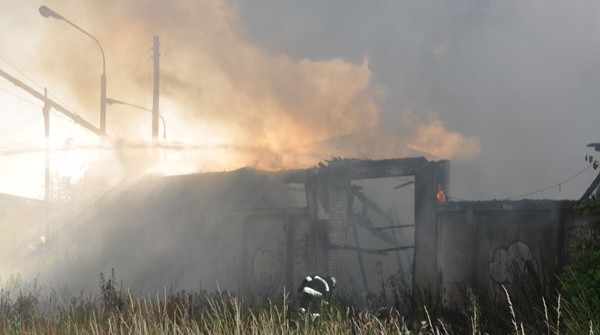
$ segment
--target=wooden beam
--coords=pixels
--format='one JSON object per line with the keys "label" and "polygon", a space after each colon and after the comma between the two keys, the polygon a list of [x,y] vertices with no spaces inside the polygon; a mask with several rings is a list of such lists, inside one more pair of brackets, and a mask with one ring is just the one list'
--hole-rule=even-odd
{"label": "wooden beam", "polygon": [[334,175],[345,175],[349,179],[353,180],[358,179],[368,179],[392,177],[397,177],[415,175],[427,164],[427,160],[423,157],[412,157],[410,158],[389,159],[379,160],[371,160],[345,159],[335,158],[331,160],[326,160],[327,164],[319,164],[320,168]]}
{"label": "wooden beam", "polygon": [[372,249],[360,248],[354,247],[356,246],[340,245],[330,245],[330,248],[334,250],[345,250],[356,251],[357,249],[361,251],[362,253],[378,255],[386,255],[387,253],[388,252]]}
{"label": "wooden beam", "polygon": [[365,229],[375,236],[393,245],[396,245],[400,242],[392,236],[387,233],[374,229],[376,228],[373,224],[368,217],[358,214],[354,213],[350,219],[355,222],[361,227]]}
{"label": "wooden beam", "polygon": [[413,249],[414,247],[414,245],[409,245],[411,246],[401,246],[387,249],[383,249],[379,250],[379,252],[386,253],[390,251],[403,250]]}
{"label": "wooden beam", "polygon": [[387,212],[382,209],[373,201],[367,198],[363,193],[358,190],[354,188],[353,189],[352,191],[354,196],[355,196],[360,200],[366,205],[380,215],[387,221],[392,225],[394,224],[394,220]]}
{"label": "wooden beam", "polygon": [[395,229],[402,228],[413,227],[416,225],[412,224],[406,224],[404,225],[395,225],[380,227],[375,227],[374,230],[380,230]]}
{"label": "wooden beam", "polygon": [[[399,249],[395,251],[396,260],[398,267],[399,271],[403,276],[405,272],[402,262],[402,260]],[[396,210],[392,208],[389,208],[388,213],[394,220],[394,222],[400,222]],[[400,241],[396,232],[396,230],[392,230],[392,237],[398,241]]]}
{"label": "wooden beam", "polygon": [[403,183],[394,187],[393,188],[393,189],[397,189],[416,183],[413,181],[410,181]]}
{"label": "wooden beam", "polygon": [[[356,247],[357,258],[361,274],[361,278],[363,282],[363,287],[365,292],[369,292],[368,282],[361,249],[361,246],[358,234],[357,226],[355,220],[349,220],[353,231],[354,243]],[[348,200],[348,207],[347,207],[349,218],[353,213],[353,201],[354,197],[349,195]]]}

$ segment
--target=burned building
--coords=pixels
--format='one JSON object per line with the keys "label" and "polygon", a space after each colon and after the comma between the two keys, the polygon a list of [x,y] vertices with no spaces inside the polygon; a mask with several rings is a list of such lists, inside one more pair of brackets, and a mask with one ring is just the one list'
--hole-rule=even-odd
{"label": "burned building", "polygon": [[[292,290],[307,273],[329,273],[352,285],[357,292],[374,288],[376,277],[374,264],[381,262],[388,272],[404,272],[408,283],[432,280],[422,269],[433,266],[435,258],[433,240],[415,244],[423,236],[430,235],[435,225],[436,190],[440,187],[447,189],[448,161],[432,162],[422,158],[374,160],[335,159],[313,168],[278,172],[267,172],[247,168],[234,171],[160,177],[147,177],[132,183],[120,185],[96,201],[52,223],[53,260],[41,272],[49,281],[61,283],[96,283],[100,272],[109,273],[113,268],[126,285],[145,291],[160,289],[165,285],[175,285],[189,289],[197,288],[199,284],[208,289],[225,288],[246,294]],[[389,202],[394,194],[377,195],[374,189],[385,189],[405,193],[406,208],[398,209],[402,204]],[[369,181],[381,182],[385,186],[369,187]]]}
{"label": "burned building", "polygon": [[123,282],[135,291],[155,291],[171,285],[184,289],[228,289],[243,295],[270,295],[293,291],[306,274],[323,273],[336,276],[342,287],[357,293],[378,290],[381,279],[393,275],[410,290],[440,292],[447,301],[459,299],[461,286],[470,285],[485,289],[492,282],[509,283],[511,279],[506,267],[513,261],[544,257],[560,262],[569,234],[585,224],[585,219],[576,214],[573,201],[523,201],[455,202],[448,198],[449,161],[432,161],[418,157],[380,160],[332,159],[312,168],[277,172],[267,172],[246,168],[235,171],[146,178],[118,187],[95,202],[52,224],[52,260],[40,271],[50,282],[71,283],[77,291],[82,283],[96,283],[100,272],[107,273],[114,269]]}
{"label": "burned building", "polygon": [[[322,164],[311,173],[306,180],[307,209],[314,223],[322,226],[326,232],[327,242],[327,255],[317,268],[338,277],[342,283],[350,279],[355,282],[360,280],[361,284],[355,286],[362,290],[370,291],[369,281],[374,285],[377,279],[374,275],[386,275],[399,272],[408,282],[429,287],[434,279],[425,269],[434,267],[435,255],[434,239],[430,239],[435,228],[435,207],[439,204],[436,196],[438,189],[448,190],[448,161],[431,162],[422,157],[374,161],[370,160],[336,159],[329,161],[327,165]],[[384,208],[381,200],[373,200],[355,181],[383,180],[385,184],[377,189],[395,190],[408,185],[411,194],[404,198],[405,206],[404,220],[400,220],[397,212],[392,208]],[[383,263],[383,257],[393,253],[395,261],[388,262],[389,269],[374,269],[374,265]],[[360,241],[370,236],[376,239],[368,248]],[[403,181],[398,177],[410,177],[409,181]]]}

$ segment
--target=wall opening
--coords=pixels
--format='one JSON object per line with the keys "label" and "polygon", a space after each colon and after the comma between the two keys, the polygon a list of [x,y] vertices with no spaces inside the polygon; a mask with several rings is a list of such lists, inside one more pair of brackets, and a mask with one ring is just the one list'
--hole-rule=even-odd
{"label": "wall opening", "polygon": [[353,289],[381,294],[382,289],[387,289],[391,299],[391,290],[405,290],[410,293],[412,286],[415,224],[414,209],[414,186],[415,180],[413,176],[351,180],[352,191],[349,196],[347,238],[345,245],[352,246],[345,254],[345,263],[348,264],[349,277],[353,279]]}
{"label": "wall opening", "polygon": [[307,205],[306,193],[305,188],[305,184],[303,183],[287,183],[287,187],[290,192],[290,196],[295,207],[306,207]]}

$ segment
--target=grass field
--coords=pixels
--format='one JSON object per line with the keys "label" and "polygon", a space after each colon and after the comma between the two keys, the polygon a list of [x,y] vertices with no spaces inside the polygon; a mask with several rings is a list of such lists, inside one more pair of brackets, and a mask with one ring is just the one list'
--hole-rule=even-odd
{"label": "grass field", "polygon": [[227,292],[161,292],[151,296],[137,297],[123,287],[113,278],[100,277],[99,292],[64,300],[53,290],[45,292],[35,284],[25,286],[14,279],[12,285],[4,285],[0,292],[0,333],[5,334],[508,334],[598,334],[597,324],[598,317],[591,316],[588,321],[578,320],[573,316],[579,307],[558,295],[547,300],[541,295],[538,302],[525,302],[511,298],[511,293],[503,288],[501,297],[495,301],[486,297],[478,297],[470,290],[466,290],[467,300],[462,308],[441,307],[434,299],[417,299],[412,309],[400,312],[392,307],[388,308],[355,310],[349,300],[338,295],[323,311],[322,317],[316,319],[298,312],[294,295],[281,295],[273,300],[267,299],[253,299],[252,303],[238,298]]}

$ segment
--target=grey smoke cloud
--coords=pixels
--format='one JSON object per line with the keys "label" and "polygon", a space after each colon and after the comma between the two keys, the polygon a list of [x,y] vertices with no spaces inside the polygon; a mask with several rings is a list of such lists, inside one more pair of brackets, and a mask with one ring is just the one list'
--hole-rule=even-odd
{"label": "grey smoke cloud", "polygon": [[[430,113],[438,117],[448,129],[459,132],[468,138],[479,137],[482,155],[472,162],[457,161],[453,164],[451,183],[457,197],[486,198],[509,196],[524,193],[560,182],[585,167],[583,157],[588,151],[585,145],[598,139],[596,131],[599,81],[598,64],[600,45],[598,16],[600,5],[593,1],[464,1],[440,2],[434,1],[380,1],[375,4],[356,1],[308,1],[298,2],[252,1],[240,2],[244,20],[252,38],[274,52],[285,51],[298,58],[323,59],[333,55],[356,60],[366,56],[373,74],[373,81],[386,87],[388,93],[381,106],[381,126],[387,129],[398,129],[407,110],[422,115]],[[567,198],[580,196],[594,176],[589,173],[562,188],[562,192],[552,191],[537,196]]]}
{"label": "grey smoke cloud", "polygon": [[[161,35],[162,109],[175,136],[197,142],[226,143],[251,148],[250,153],[237,153],[236,161],[261,167],[278,168],[310,164],[329,155],[383,157],[429,153],[429,158],[439,158],[439,147],[448,144],[435,132],[423,138],[418,129],[443,129],[442,137],[459,134],[458,148],[440,156],[453,159],[452,190],[460,198],[494,198],[529,192],[562,181],[584,167],[585,144],[595,141],[598,98],[598,4],[593,1],[455,1],[441,4],[434,1],[380,1],[375,4],[356,1],[294,1],[220,1],[191,2],[131,1],[90,2],[64,1],[43,2],[96,35],[107,53],[108,94],[142,105],[151,105],[149,48],[153,34]],[[55,93],[70,102],[77,101],[79,111],[93,121],[97,118],[100,55],[94,43],[58,21],[40,18],[36,4],[9,5],[10,18],[1,23],[15,33],[2,35],[2,40],[14,46],[22,67],[29,73],[39,74]],[[149,129],[147,116],[111,105],[107,128],[119,136],[147,137]],[[337,149],[314,153],[305,146],[322,140],[353,134],[360,150]],[[540,197],[579,197],[593,176],[588,172],[560,189]],[[286,155],[286,150],[299,146],[309,153]],[[263,153],[268,163],[255,160],[254,152]],[[406,119],[415,118],[421,123],[407,128]],[[432,143],[428,148],[415,147],[415,143]]]}
{"label": "grey smoke cloud", "polygon": [[[162,107],[174,139],[223,144],[223,150],[201,155],[202,164],[194,163],[198,170],[223,169],[244,165],[275,169],[311,165],[330,155],[375,158],[421,155],[452,159],[450,197],[475,199],[494,198],[523,194],[560,182],[584,167],[585,144],[596,141],[599,98],[600,5],[593,1],[457,1],[442,3],[435,1],[402,2],[318,1],[286,2],[269,0],[253,1],[54,1],[43,2],[96,35],[106,50],[109,96],[149,106],[150,96],[149,50],[153,34],[161,35]],[[211,179],[207,175],[180,177],[187,190],[170,185],[140,183],[129,191],[141,196],[138,200],[105,207],[84,220],[95,225],[56,227],[55,234],[94,247],[88,269],[72,280],[93,282],[99,271],[109,272],[117,254],[140,268],[133,268],[129,284],[158,285],[181,278],[179,272],[148,276],[153,282],[145,282],[145,275],[174,262],[178,271],[188,271],[189,258],[163,251],[181,242],[196,252],[196,241],[188,237],[197,233],[213,249],[218,242],[212,239],[219,220],[212,211],[228,199],[237,205],[256,194],[243,194],[233,200],[230,193],[246,181],[251,189],[271,183],[242,170],[231,174],[238,177],[217,187],[217,197],[208,190],[191,189],[185,178]],[[79,104],[80,112],[92,120],[97,118],[100,57],[96,45],[62,23],[41,18],[36,9],[42,3],[10,9],[25,19],[7,21],[15,35],[2,34],[2,41],[15,45],[19,34],[38,48],[23,49],[24,70],[41,74],[53,86],[51,91]],[[121,136],[144,136],[148,130],[145,116],[110,107],[108,129]],[[182,202],[202,203],[187,219],[201,218],[199,226],[163,226]],[[582,194],[593,175],[588,173],[541,197],[573,198]],[[148,202],[159,203],[167,194],[171,200],[153,208],[144,222],[137,222],[131,205],[143,210]],[[125,170],[143,170],[144,152],[120,161]],[[213,253],[197,260],[203,268],[212,265]],[[280,201],[286,190],[268,192],[264,195]],[[135,262],[152,249],[154,262]],[[138,246],[134,254],[127,254],[129,245]],[[115,219],[104,228],[106,216]],[[147,229],[140,235],[134,228]],[[57,276],[71,275],[57,270]],[[212,285],[217,277],[208,277]]]}
{"label": "grey smoke cloud", "polygon": [[[239,164],[271,169],[309,166],[332,155],[348,156],[393,157],[407,153],[407,143],[418,141],[421,146],[432,141],[428,137],[450,134],[438,117],[433,118],[441,132],[429,135],[424,134],[429,128],[418,125],[393,136],[384,135],[380,130],[381,108],[389,93],[387,88],[374,80],[369,54],[357,60],[345,55],[322,58],[296,57],[285,50],[273,50],[254,41],[248,35],[250,22],[245,22],[239,4],[225,1],[185,2],[168,3],[150,0],[143,6],[136,2],[71,3],[57,2],[56,6],[64,8],[79,7],[72,12],[98,31],[102,40],[116,57],[106,70],[110,73],[109,96],[112,92],[133,97],[143,97],[148,84],[148,64],[140,66],[140,58],[130,57],[148,49],[151,35],[160,34],[162,42],[161,66],[163,106],[176,106],[178,110],[162,109],[179,128],[184,128],[188,138],[202,143],[217,131],[217,138],[249,149],[248,153],[238,155]],[[55,47],[60,42],[44,40],[43,44],[62,56],[43,60],[49,70],[60,75],[83,95],[91,108],[95,104],[94,87],[95,74],[82,72],[83,76],[64,75],[72,62],[88,69],[92,60],[76,53],[63,57],[64,51]],[[470,147],[479,145],[476,135],[468,137],[455,132],[459,140],[448,142],[442,152],[428,145],[421,151],[448,158],[477,156],[479,148],[464,150],[460,146],[464,144]],[[335,151],[321,151],[309,144],[350,134],[361,137],[361,150],[346,146]],[[65,27],[50,26],[47,34],[66,43],[72,36],[55,32]],[[111,118],[124,119],[128,117],[111,114]],[[294,152],[300,145],[304,152]],[[112,127],[119,129],[114,121]]]}

